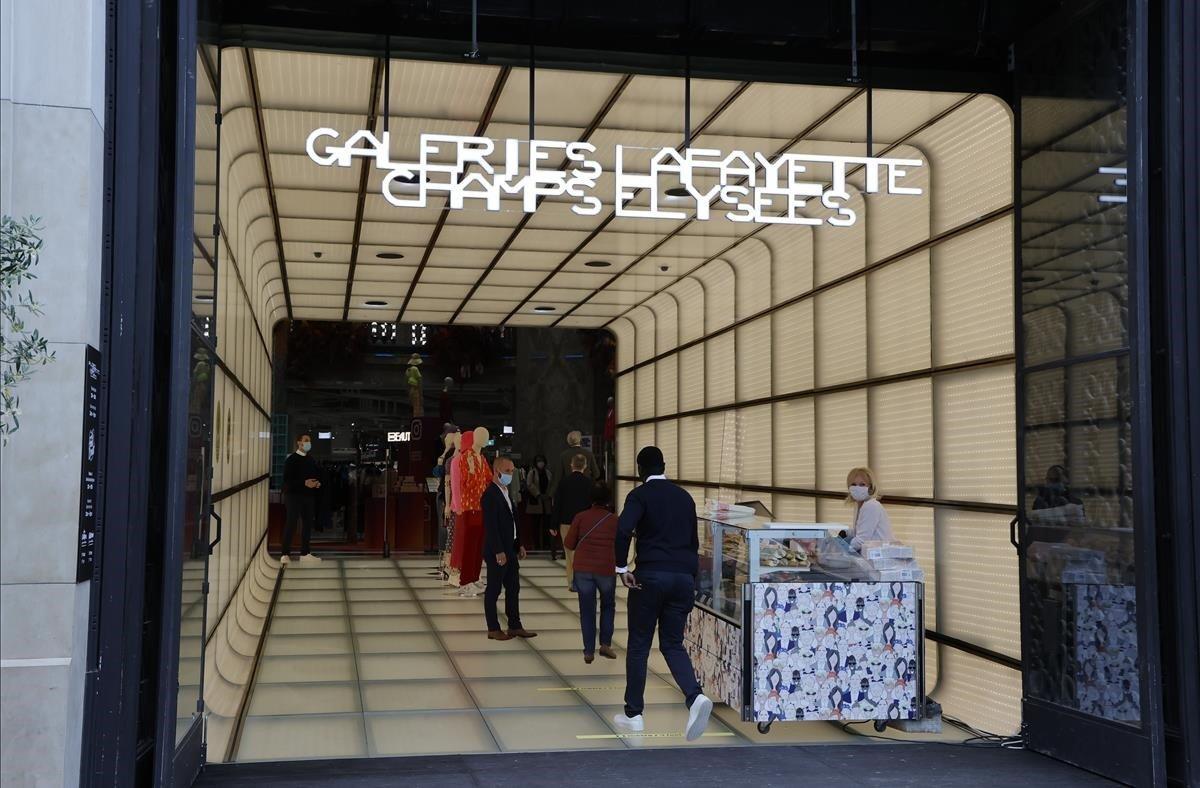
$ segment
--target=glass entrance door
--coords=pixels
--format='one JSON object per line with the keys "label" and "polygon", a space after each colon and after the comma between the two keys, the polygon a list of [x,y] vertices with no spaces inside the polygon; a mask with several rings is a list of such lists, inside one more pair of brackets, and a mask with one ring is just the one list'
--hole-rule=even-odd
{"label": "glass entrance door", "polygon": [[1133,158],[1137,129],[1131,64],[1139,59],[1125,2],[1099,2],[1081,17],[1055,20],[1017,52],[1019,97],[1020,309],[1022,339],[1018,355],[1021,509],[1013,539],[1020,550],[1024,681],[1024,719],[1031,748],[1131,784],[1150,785],[1161,768],[1161,719],[1158,706],[1153,517],[1146,504],[1152,493],[1137,470],[1152,463],[1138,447],[1147,440],[1146,403],[1139,395],[1138,367],[1148,363],[1138,346],[1139,292],[1137,242]]}

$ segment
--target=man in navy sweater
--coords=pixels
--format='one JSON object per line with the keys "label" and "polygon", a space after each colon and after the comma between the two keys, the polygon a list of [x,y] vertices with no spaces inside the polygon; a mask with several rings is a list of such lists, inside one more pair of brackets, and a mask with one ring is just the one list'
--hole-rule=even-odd
{"label": "man in navy sweater", "polygon": [[[685,491],[665,478],[665,460],[659,447],[647,446],[637,454],[638,476],[645,482],[628,494],[620,517],[615,546],[616,571],[630,591],[628,602],[629,633],[627,651],[625,709],[613,717],[620,730],[644,731],[644,694],[649,654],[657,623],[660,649],[678,686],[684,692],[689,713],[685,736],[690,742],[703,735],[714,704],[701,691],[691,661],[683,645],[684,628],[695,598],[699,543],[694,499]],[[628,569],[628,553],[632,537],[638,538],[636,576]]]}

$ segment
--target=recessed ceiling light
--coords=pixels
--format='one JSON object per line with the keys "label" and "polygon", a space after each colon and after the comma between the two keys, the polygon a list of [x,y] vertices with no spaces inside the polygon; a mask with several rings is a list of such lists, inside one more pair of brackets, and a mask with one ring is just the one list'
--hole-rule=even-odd
{"label": "recessed ceiling light", "polygon": [[1022,283],[1035,283],[1044,281],[1045,277],[1040,275],[1032,274],[1026,274],[1022,276]]}
{"label": "recessed ceiling light", "polygon": [[388,302],[384,300],[374,299],[376,300],[367,300],[363,303],[369,307],[378,307],[387,306]]}
{"label": "recessed ceiling light", "polygon": [[196,294],[193,299],[198,302],[213,302],[215,297],[211,294]]}
{"label": "recessed ceiling light", "polygon": [[665,189],[665,195],[672,198],[686,198],[691,196],[687,188],[682,186]]}
{"label": "recessed ceiling light", "polygon": [[535,306],[533,312],[545,313],[554,312],[556,308],[553,306],[545,305]]}
{"label": "recessed ceiling light", "polygon": [[376,254],[377,259],[394,260],[404,259],[404,254],[397,252],[380,252]]}
{"label": "recessed ceiling light", "polygon": [[601,260],[591,260],[586,262],[585,261],[585,266],[595,268],[604,268],[609,267],[613,264],[609,261]]}

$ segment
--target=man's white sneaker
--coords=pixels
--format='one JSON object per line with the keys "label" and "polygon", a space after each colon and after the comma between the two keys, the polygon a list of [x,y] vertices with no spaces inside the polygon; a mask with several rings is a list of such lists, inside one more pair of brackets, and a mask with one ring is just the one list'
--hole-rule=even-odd
{"label": "man's white sneaker", "polygon": [[314,555],[310,554],[303,554],[298,561],[302,564],[318,564],[322,562],[322,559]]}
{"label": "man's white sneaker", "polygon": [[613,716],[613,723],[621,730],[632,732],[640,732],[644,730],[644,716],[639,714],[633,717],[628,717],[625,713],[621,712]]}
{"label": "man's white sneaker", "polygon": [[701,693],[694,701],[689,711],[689,716],[685,736],[688,741],[693,741],[702,736],[707,726],[713,707],[712,701]]}
{"label": "man's white sneaker", "polygon": [[289,564],[291,559],[288,555],[282,555],[280,558],[280,564],[285,565]]}

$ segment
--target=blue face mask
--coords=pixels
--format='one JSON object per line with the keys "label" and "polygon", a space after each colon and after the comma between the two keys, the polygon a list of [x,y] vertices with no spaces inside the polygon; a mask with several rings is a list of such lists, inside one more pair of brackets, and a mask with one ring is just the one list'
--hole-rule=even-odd
{"label": "blue face mask", "polygon": [[513,478],[511,473],[502,473],[499,478],[501,485],[507,486],[511,483]]}
{"label": "blue face mask", "polygon": [[305,442],[301,443],[301,448],[303,452],[307,453],[307,452],[311,451],[312,446],[311,442]]}

